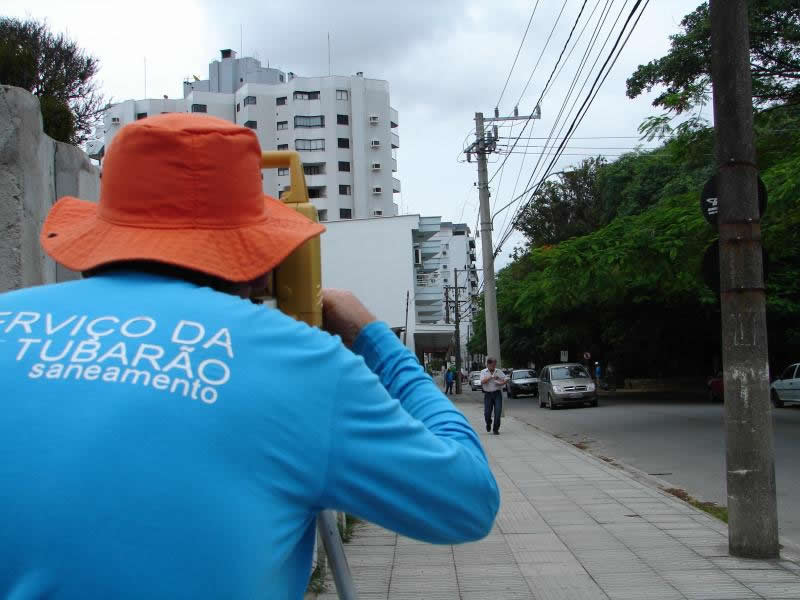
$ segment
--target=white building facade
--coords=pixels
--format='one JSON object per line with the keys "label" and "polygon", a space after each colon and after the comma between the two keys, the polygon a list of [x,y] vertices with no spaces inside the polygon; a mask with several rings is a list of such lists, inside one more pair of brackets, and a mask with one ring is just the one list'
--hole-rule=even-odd
{"label": "white building facade", "polygon": [[[255,131],[263,150],[296,150],[301,153],[310,197],[319,211],[321,221],[394,216],[399,212],[393,195],[400,192],[400,181],[393,175],[397,170],[396,151],[399,146],[398,112],[389,105],[389,82],[357,76],[301,77],[275,69],[262,67],[258,59],[238,58],[233,50],[223,50],[221,58],[209,64],[209,79],[184,82],[184,99],[168,99],[128,100],[112,106],[105,114],[103,140],[89,152],[98,157],[124,124],[149,116],[171,112],[190,112],[210,115],[247,126]],[[277,197],[289,183],[288,170],[264,170],[264,193]]]}

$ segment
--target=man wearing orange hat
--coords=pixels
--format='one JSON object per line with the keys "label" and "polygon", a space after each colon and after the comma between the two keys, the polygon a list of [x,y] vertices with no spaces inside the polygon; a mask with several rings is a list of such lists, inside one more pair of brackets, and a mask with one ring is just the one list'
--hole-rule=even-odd
{"label": "man wearing orange hat", "polygon": [[475,432],[386,325],[347,292],[324,292],[325,332],[243,299],[294,249],[325,229],[262,193],[259,144],[253,131],[212,117],[173,114],[141,120],[122,129],[106,153],[99,205],[64,197],[52,209],[40,235],[43,247],[57,262],[91,276],[79,281],[0,294],[0,371],[3,375],[0,429],[0,596],[10,598],[227,598],[302,598],[309,577],[316,515],[323,507],[346,511],[409,536],[439,544],[479,539],[490,531],[499,503],[497,487]]}

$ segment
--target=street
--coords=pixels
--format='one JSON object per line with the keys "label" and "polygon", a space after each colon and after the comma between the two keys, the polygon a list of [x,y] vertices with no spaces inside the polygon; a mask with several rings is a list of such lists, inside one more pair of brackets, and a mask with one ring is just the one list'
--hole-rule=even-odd
{"label": "street", "polygon": [[[726,504],[725,469],[724,406],[691,397],[677,397],[665,394],[647,394],[635,396],[601,397],[599,408],[569,408],[552,411],[538,406],[538,399],[529,397],[510,399],[504,394],[505,413],[568,441],[580,444],[593,454],[616,460],[676,485],[698,499]],[[800,545],[800,479],[797,461],[800,456],[800,407],[773,409],[779,534]],[[465,393],[482,403],[482,394],[465,389]]]}

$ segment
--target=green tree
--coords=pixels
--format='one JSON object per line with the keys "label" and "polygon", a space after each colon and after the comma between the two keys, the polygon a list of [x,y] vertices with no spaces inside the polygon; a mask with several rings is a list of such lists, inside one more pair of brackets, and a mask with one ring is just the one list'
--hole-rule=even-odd
{"label": "green tree", "polygon": [[0,83],[24,88],[39,98],[45,133],[60,141],[77,144],[87,140],[106,106],[103,97],[99,91],[95,79],[99,66],[98,60],[87,54],[74,42],[64,35],[51,33],[46,23],[31,19],[23,20],[0,16]]}
{"label": "green tree", "polygon": [[[704,2],[681,20],[682,31],[670,37],[671,47],[665,56],[639,66],[627,81],[627,95],[631,99],[655,88],[662,88],[652,105],[665,109],[665,113],[651,117],[643,123],[642,132],[650,136],[662,136],[673,131],[670,122],[674,116],[699,110],[707,103],[710,90],[711,49],[710,38],[711,29],[708,3]],[[761,107],[800,104],[800,4],[795,0],[749,0],[750,46],[754,106]],[[681,126],[686,130],[701,128],[704,123],[700,115],[696,113]]]}
{"label": "green tree", "polygon": [[516,220],[515,227],[525,235],[530,245],[535,247],[547,244],[554,244],[572,237],[587,234],[605,224],[605,218],[598,200],[596,187],[598,170],[607,163],[603,157],[584,159],[574,170],[558,173],[556,181],[545,181],[525,206]]}

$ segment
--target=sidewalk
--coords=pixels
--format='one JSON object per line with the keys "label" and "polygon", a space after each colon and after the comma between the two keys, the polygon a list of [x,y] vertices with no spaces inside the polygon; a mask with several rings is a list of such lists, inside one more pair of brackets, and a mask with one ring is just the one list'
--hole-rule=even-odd
{"label": "sidewalk", "polygon": [[[727,556],[727,525],[677,499],[631,478],[628,474],[512,417],[504,419],[500,437],[484,434],[482,408],[472,401],[457,403],[479,433],[501,491],[502,505],[490,536],[476,543],[453,546],[435,546],[411,540],[370,524],[363,524],[345,549],[361,600],[452,600],[635,600],[652,599],[727,600],[744,598],[800,599],[800,562],[796,556],[773,561],[739,559]],[[337,599],[331,576],[321,600]]]}

